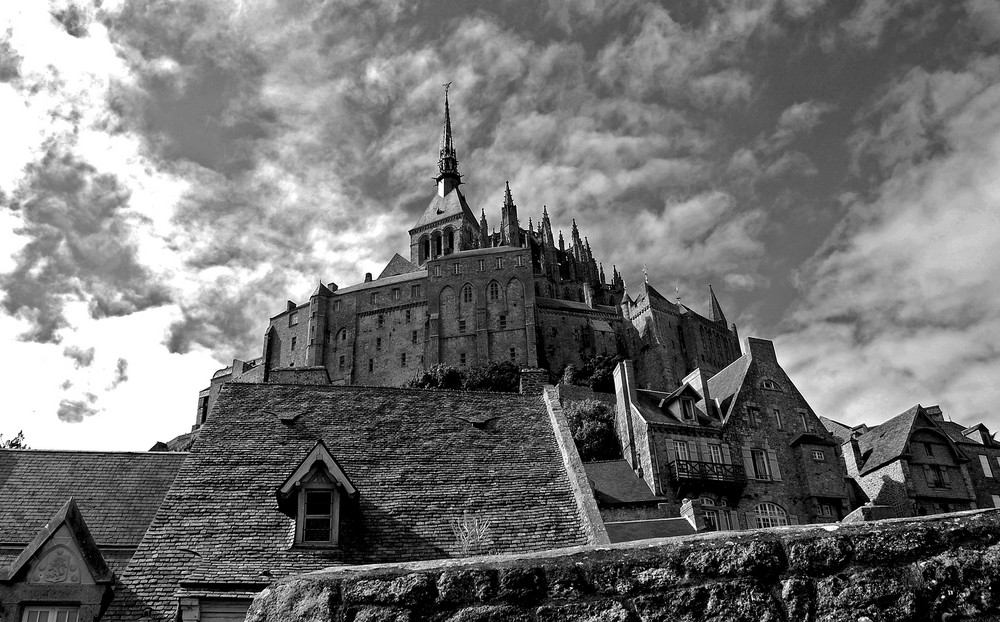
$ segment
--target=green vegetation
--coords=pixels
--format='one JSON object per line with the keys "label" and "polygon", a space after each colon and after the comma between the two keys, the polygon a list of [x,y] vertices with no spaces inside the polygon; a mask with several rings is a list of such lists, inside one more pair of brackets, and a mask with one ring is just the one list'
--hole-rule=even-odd
{"label": "green vegetation", "polygon": [[2,434],[0,434],[0,449],[27,449],[31,448],[24,442],[24,436],[23,431],[19,431],[17,435],[10,439],[4,440]]}
{"label": "green vegetation", "polygon": [[584,361],[580,366],[570,364],[565,367],[562,376],[562,383],[588,387],[595,392],[614,393],[613,370],[623,359],[616,355],[598,355]]}
{"label": "green vegetation", "polygon": [[577,448],[583,462],[602,460],[613,460],[621,458],[620,450],[615,431],[614,423],[615,413],[612,406],[598,400],[589,399],[581,401],[565,403],[564,410]]}
{"label": "green vegetation", "polygon": [[412,388],[428,388],[454,390],[504,392],[518,392],[520,375],[519,366],[510,362],[491,362],[491,363],[466,369],[442,364],[434,365],[403,385]]}

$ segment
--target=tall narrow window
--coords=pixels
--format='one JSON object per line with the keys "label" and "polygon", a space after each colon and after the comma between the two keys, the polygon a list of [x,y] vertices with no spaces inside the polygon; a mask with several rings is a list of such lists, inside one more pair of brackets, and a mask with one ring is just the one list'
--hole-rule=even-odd
{"label": "tall narrow window", "polygon": [[496,257],[495,260],[495,268],[498,269],[502,269],[503,267],[503,258],[501,257]]}
{"label": "tall narrow window", "polygon": [[411,319],[411,310],[407,309],[405,312],[405,323],[410,323]]}
{"label": "tall narrow window", "polygon": [[305,493],[305,504],[303,538],[303,543],[331,543],[333,531],[333,492],[328,490],[307,491]]}
{"label": "tall narrow window", "polygon": [[418,331],[414,330],[411,335],[412,343],[415,344],[418,342]]}
{"label": "tall narrow window", "polygon": [[690,460],[690,456],[688,443],[685,441],[674,440],[674,449],[678,460],[682,460],[686,461]]}
{"label": "tall narrow window", "polygon": [[485,269],[485,259],[479,259],[478,262],[478,270],[480,271],[484,271]]}
{"label": "tall narrow window", "polygon": [[464,353],[460,353],[460,365],[465,365],[466,363],[466,354]]}
{"label": "tall narrow window", "polygon": [[457,262],[453,264],[453,275],[457,275],[461,274],[460,263]]}
{"label": "tall narrow window", "polygon": [[411,286],[411,298],[415,298],[420,297],[421,293],[421,286],[418,284],[416,284]]}
{"label": "tall narrow window", "polygon": [[468,284],[463,287],[462,292],[462,299],[463,303],[471,303],[473,300],[473,289],[471,285]]}
{"label": "tall narrow window", "polygon": [[458,322],[458,329],[460,333],[462,333],[466,332],[466,320],[464,319],[459,319]]}
{"label": "tall narrow window", "polygon": [[750,451],[754,473],[754,478],[760,480],[767,480],[771,479],[767,456],[764,450],[752,449]]}
{"label": "tall narrow window", "polygon": [[509,353],[510,359],[512,362],[516,361],[516,349],[514,348],[510,348]]}
{"label": "tall narrow window", "polygon": [[808,414],[804,412],[799,412],[800,417],[802,425],[804,431],[809,431],[810,429],[809,423]]}
{"label": "tall narrow window", "polygon": [[374,360],[369,358],[368,363],[368,369],[369,373],[373,372],[374,368]]}
{"label": "tall narrow window", "polygon": [[507,316],[505,315],[500,315],[498,319],[498,323],[500,331],[501,330],[505,330],[507,327]]}
{"label": "tall narrow window", "polygon": [[779,429],[783,429],[782,420],[780,410],[774,409],[773,411],[775,419],[776,427]]}
{"label": "tall narrow window", "polygon": [[709,449],[709,455],[711,462],[718,464],[722,464],[724,462],[722,449],[721,445],[715,444],[708,445]]}
{"label": "tall narrow window", "polygon": [[401,296],[401,293],[399,288],[393,288],[392,291],[392,299],[395,300],[400,300]]}
{"label": "tall narrow window", "polygon": [[681,399],[682,418],[687,421],[694,421],[695,419],[694,404],[692,400],[688,399]]}
{"label": "tall narrow window", "polygon": [[748,423],[752,426],[756,427],[760,425],[760,411],[758,407],[753,407],[747,406],[747,415]]}
{"label": "tall narrow window", "polygon": [[292,336],[290,346],[293,351],[296,348],[297,338],[296,336]]}
{"label": "tall narrow window", "polygon": [[489,296],[490,300],[499,300],[499,285],[496,281],[492,281],[489,285]]}
{"label": "tall narrow window", "polygon": [[298,324],[298,313],[297,311],[293,311],[289,316],[289,327],[294,326]]}
{"label": "tall narrow window", "polygon": [[339,358],[339,370],[343,370],[345,366],[345,355],[340,355]]}
{"label": "tall narrow window", "polygon": [[370,304],[374,305],[377,304],[377,292],[371,292],[370,295]]}
{"label": "tall narrow window", "polygon": [[400,366],[405,368],[406,364],[406,353],[404,352],[405,353],[401,353],[400,360]]}

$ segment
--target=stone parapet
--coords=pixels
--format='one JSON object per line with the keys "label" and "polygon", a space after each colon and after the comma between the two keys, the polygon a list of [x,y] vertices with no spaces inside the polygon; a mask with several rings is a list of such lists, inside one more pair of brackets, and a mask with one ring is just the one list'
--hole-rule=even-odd
{"label": "stone parapet", "polygon": [[906,621],[1000,619],[1000,511],[983,510],[912,519],[841,525],[809,526],[708,534],[595,547],[578,547],[525,555],[339,568],[289,578],[268,588],[257,597],[246,620],[251,622],[477,620],[539,621],[754,620],[851,620]]}

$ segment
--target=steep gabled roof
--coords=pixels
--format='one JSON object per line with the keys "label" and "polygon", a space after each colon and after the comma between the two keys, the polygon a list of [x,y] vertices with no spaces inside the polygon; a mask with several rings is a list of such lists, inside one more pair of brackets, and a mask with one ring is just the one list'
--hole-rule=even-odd
{"label": "steep gabled roof", "polygon": [[443,196],[435,195],[411,231],[413,231],[430,224],[464,214],[467,220],[478,228],[478,222],[460,189],[456,187]]}
{"label": "steep gabled roof", "polygon": [[381,273],[379,274],[378,279],[413,272],[420,268],[403,257],[399,253],[395,253]]}
{"label": "steep gabled roof", "polygon": [[[458,555],[461,546],[452,526],[466,513],[489,525],[489,550],[501,553],[586,544],[587,536],[545,405],[539,398],[519,395],[407,389],[231,383],[223,386],[211,419],[202,427],[199,440],[123,578],[123,596],[114,600],[104,622],[135,619],[148,606],[159,619],[175,611],[177,585],[195,590],[195,583],[240,586],[253,585],[282,577],[344,563],[370,563],[440,558]],[[275,495],[296,465],[322,441],[359,494],[342,506],[339,550],[293,547],[295,521],[281,512]]]}
{"label": "steep gabled roof", "polygon": [[[719,402],[722,420],[727,421],[731,413],[732,407],[736,400],[734,399],[743,385],[744,380],[751,363],[751,357],[749,353],[745,353],[713,376],[708,380],[708,391],[711,398]],[[699,405],[705,411],[705,405],[703,400]]]}
{"label": "steep gabled roof", "polygon": [[940,433],[955,453],[960,457],[965,457],[946,432],[925,414],[921,405],[918,404],[870,430],[858,438],[859,449],[865,462],[859,472],[864,475],[908,454],[909,438],[918,426],[935,430]]}
{"label": "steep gabled roof", "polygon": [[96,583],[109,583],[114,578],[89,530],[85,521],[73,499],[69,498],[62,506],[39,530],[33,539],[6,569],[0,567],[0,581],[5,581],[16,576],[53,536],[64,524],[72,537],[90,574]]}

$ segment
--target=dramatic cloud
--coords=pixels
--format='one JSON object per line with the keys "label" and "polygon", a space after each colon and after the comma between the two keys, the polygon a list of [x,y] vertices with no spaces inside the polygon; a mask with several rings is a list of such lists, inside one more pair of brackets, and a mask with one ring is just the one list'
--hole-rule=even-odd
{"label": "dramatic cloud", "polygon": [[121,384],[128,381],[128,361],[123,358],[119,358],[117,361],[114,373],[114,377],[108,389],[113,389],[118,387]]}
{"label": "dramatic cloud", "polygon": [[97,396],[91,393],[86,393],[83,399],[75,400],[64,399],[60,403],[57,412],[57,417],[62,421],[69,423],[81,423],[85,418],[98,414],[101,411],[93,406],[97,400]]}
{"label": "dramatic cloud", "polygon": [[91,347],[85,350],[76,346],[68,346],[63,351],[63,355],[69,359],[73,360],[75,368],[88,367],[93,363],[95,352],[95,348]]}

